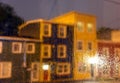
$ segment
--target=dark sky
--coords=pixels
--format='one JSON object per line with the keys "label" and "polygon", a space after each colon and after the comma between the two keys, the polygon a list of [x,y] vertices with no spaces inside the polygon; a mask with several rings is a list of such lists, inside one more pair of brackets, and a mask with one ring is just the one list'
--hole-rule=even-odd
{"label": "dark sky", "polygon": [[119,28],[120,26],[120,0],[0,0],[0,1],[11,5],[15,9],[16,13],[27,21],[28,20],[43,18],[44,19],[49,19],[58,15],[68,12],[73,11],[77,11],[83,13],[91,14],[96,16],[97,18],[97,25],[98,27],[103,26],[111,27],[115,28]]}

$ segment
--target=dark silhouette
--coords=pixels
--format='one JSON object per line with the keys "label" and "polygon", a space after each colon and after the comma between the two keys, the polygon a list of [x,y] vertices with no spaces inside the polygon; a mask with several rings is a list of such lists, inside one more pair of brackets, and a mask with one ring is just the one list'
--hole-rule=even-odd
{"label": "dark silhouette", "polygon": [[20,17],[17,15],[16,14],[13,8],[7,4],[5,4],[0,2],[0,35],[3,36],[18,36],[18,26],[24,22],[24,20]]}
{"label": "dark silhouette", "polygon": [[98,39],[111,40],[111,31],[115,30],[108,27],[100,27],[99,29],[98,27],[97,34],[97,39]]}

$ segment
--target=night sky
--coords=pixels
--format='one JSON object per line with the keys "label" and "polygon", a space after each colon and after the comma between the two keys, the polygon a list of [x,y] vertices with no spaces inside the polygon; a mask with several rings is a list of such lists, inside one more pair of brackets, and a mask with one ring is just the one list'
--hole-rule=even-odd
{"label": "night sky", "polygon": [[19,16],[25,19],[25,21],[29,20],[42,18],[45,19],[49,19],[56,16],[63,14],[67,12],[73,11],[77,11],[83,13],[91,14],[97,17],[97,27],[105,26],[108,27],[116,28],[120,28],[120,0],[0,0],[0,1],[11,5]]}

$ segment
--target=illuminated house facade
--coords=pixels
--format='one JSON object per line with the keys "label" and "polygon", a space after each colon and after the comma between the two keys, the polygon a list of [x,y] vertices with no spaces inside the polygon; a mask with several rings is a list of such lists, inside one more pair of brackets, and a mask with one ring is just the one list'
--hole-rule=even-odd
{"label": "illuminated house facade", "polygon": [[[72,11],[74,12],[70,12],[54,18],[52,19],[51,20],[51,21],[59,23],[72,24],[74,27],[74,47],[73,45],[74,49],[74,68],[73,73],[74,71],[74,78],[72,79],[76,80],[89,79],[91,78],[91,69],[90,64],[89,64],[87,59],[91,57],[95,56],[97,49],[96,28],[96,17],[91,15],[84,14],[76,12]],[[94,75],[95,77],[95,72]],[[96,71],[95,69],[94,71]]]}
{"label": "illuminated house facade", "polygon": [[100,77],[105,79],[116,78],[120,78],[120,42],[116,42],[103,40],[99,40],[98,43],[98,55],[100,60],[98,66],[98,75],[99,79]]}
{"label": "illuminated house facade", "polygon": [[120,37],[120,31],[118,30],[115,30],[111,31],[111,37],[109,39],[111,40],[98,40],[98,54],[100,61],[98,65],[98,75],[99,79],[101,77],[105,79],[116,78],[120,78],[120,40],[119,35]]}
{"label": "illuminated house facade", "polygon": [[[120,32],[116,31],[112,32],[110,40],[97,40],[96,35],[96,17],[91,15],[79,13],[77,12],[70,12],[54,18],[48,21],[40,19],[36,20],[28,21],[23,24],[19,27],[19,37],[0,37],[0,83],[7,83],[30,82],[34,83],[45,82],[53,81],[58,82],[56,81],[75,80],[88,80],[92,78],[108,78],[115,77],[119,78],[120,76],[120,39],[117,37],[120,36]],[[93,56],[97,56],[99,58],[97,64],[88,62],[90,58],[95,57]]]}
{"label": "illuminated house facade", "polygon": [[41,20],[32,20],[34,21],[29,21],[25,23],[19,27],[20,30],[19,35],[23,37],[27,37],[40,40],[41,44],[40,45],[40,49],[38,49],[40,52],[39,59],[40,57],[40,73],[38,72],[40,76],[38,77],[39,81],[50,81],[59,80],[72,79],[73,77],[73,68],[72,70],[73,64],[73,38],[74,32],[73,27],[74,26],[61,23],[55,23],[47,21]]}

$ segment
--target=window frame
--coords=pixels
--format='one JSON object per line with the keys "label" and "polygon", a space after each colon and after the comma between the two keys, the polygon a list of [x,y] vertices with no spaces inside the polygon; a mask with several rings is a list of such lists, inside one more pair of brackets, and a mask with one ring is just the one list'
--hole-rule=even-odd
{"label": "window frame", "polygon": [[[77,43],[77,48],[76,46],[77,51],[82,51],[84,47],[83,44],[83,40],[78,40]],[[79,47],[78,43],[80,43],[81,41],[81,46]]]}
{"label": "window frame", "polygon": [[[46,44],[42,45],[42,54],[43,58],[51,58],[52,50],[52,49],[50,44]],[[48,56],[45,56],[44,53],[47,52],[48,54]],[[47,46],[48,50],[46,51],[45,49]]]}
{"label": "window frame", "polygon": [[3,49],[3,43],[4,42],[0,41],[0,53],[2,53]]}
{"label": "window frame", "polygon": [[94,28],[93,23],[89,23],[91,22],[87,23],[87,31],[89,32],[93,32],[93,26]]}
{"label": "window frame", "polygon": [[[11,78],[12,77],[12,63],[11,62],[0,62],[0,78]],[[3,72],[5,72],[6,73],[6,71],[8,72],[7,75],[3,75]],[[7,65],[7,67],[3,67]],[[7,70],[5,71],[5,70]],[[7,68],[7,69],[6,69]]]}
{"label": "window frame", "polygon": [[[35,43],[26,43],[26,53],[31,54],[35,53]],[[32,50],[30,51],[28,47],[31,46],[32,46]]]}
{"label": "window frame", "polygon": [[[32,71],[31,72],[31,81],[33,81],[34,82],[39,81],[39,71],[40,73],[39,68],[40,67],[39,62],[32,62],[31,67]],[[37,65],[37,69],[35,71],[34,69],[34,65]],[[36,74],[37,76],[37,78],[32,77],[35,76],[32,74]]]}
{"label": "window frame", "polygon": [[[58,38],[66,38],[67,36],[67,26],[65,25],[58,25],[58,35],[57,33]],[[63,31],[61,31],[62,28]],[[63,35],[61,35],[62,32]]]}
{"label": "window frame", "polygon": [[[43,33],[44,37],[51,37],[51,33],[52,29],[51,31],[52,27],[51,23],[43,23]],[[45,27],[47,24],[48,27],[47,28]],[[47,31],[48,34],[44,33]]]}
{"label": "window frame", "polygon": [[[18,54],[22,53],[22,42],[12,42],[12,53]],[[15,47],[13,46],[18,45],[20,47],[17,47],[18,49],[19,50],[15,50]]]}
{"label": "window frame", "polygon": [[109,58],[109,48],[107,47],[103,47],[102,52],[102,53],[105,58]]}
{"label": "window frame", "polygon": [[[58,45],[57,48],[57,57],[60,58],[66,58],[67,56],[67,46],[65,45]],[[61,53],[63,53],[63,56],[61,56]],[[62,47],[63,51],[60,50]]]}
{"label": "window frame", "polygon": [[[71,66],[70,63],[64,62],[66,63],[62,62],[64,63],[57,63],[56,74],[61,76],[62,75],[69,75],[70,73],[70,69],[71,71],[70,66]],[[69,71],[65,72],[65,66],[67,66],[67,70]],[[60,74],[59,69],[59,67],[62,71]]]}
{"label": "window frame", "polygon": [[[115,48],[114,50],[114,54],[115,56],[119,56],[120,58],[120,48]],[[117,54],[116,52],[117,50]]]}
{"label": "window frame", "polygon": [[[92,51],[93,49],[93,44],[90,40],[87,44],[87,47],[88,51]],[[89,47],[90,43],[91,45],[89,49]]]}
{"label": "window frame", "polygon": [[77,30],[80,32],[84,32],[84,26],[85,26],[84,22],[80,21],[78,21],[77,24]]}

